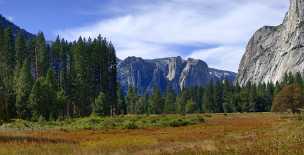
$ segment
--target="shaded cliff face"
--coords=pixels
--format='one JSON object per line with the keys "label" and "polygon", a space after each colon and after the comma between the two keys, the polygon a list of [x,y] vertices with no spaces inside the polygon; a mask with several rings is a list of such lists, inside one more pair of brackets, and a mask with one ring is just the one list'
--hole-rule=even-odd
{"label": "shaded cliff face", "polygon": [[235,80],[236,74],[232,72],[225,71],[213,69],[209,69],[207,64],[204,61],[192,59],[184,60],[180,57],[175,57],[159,59],[147,60],[140,58],[130,57],[122,61],[119,61],[118,68],[118,79],[123,90],[126,93],[129,85],[136,88],[140,94],[151,93],[155,86],[159,88],[163,93],[169,87],[178,92],[185,88],[193,87],[198,86],[206,86],[213,78],[215,82],[216,81],[220,81],[226,79],[232,82]]}
{"label": "shaded cliff face", "polygon": [[299,72],[303,74],[304,68],[304,0],[290,0],[290,7],[288,12],[282,24],[274,27],[266,26],[258,30],[253,36],[250,40],[247,46],[246,51],[241,61],[239,69],[239,73],[237,78],[237,82],[242,85],[244,85],[250,81],[254,83],[265,82],[274,82],[281,81],[283,77],[286,72],[290,72],[294,73]]}
{"label": "shaded cliff face", "polygon": [[198,86],[204,86],[208,84],[211,78],[209,74],[209,69],[206,63],[200,60],[188,59],[188,60],[184,69],[183,70],[179,79],[179,86],[181,89]]}

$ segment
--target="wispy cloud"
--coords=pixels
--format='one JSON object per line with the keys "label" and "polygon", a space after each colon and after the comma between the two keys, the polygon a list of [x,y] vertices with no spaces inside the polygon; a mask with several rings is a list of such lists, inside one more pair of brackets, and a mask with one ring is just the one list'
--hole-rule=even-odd
{"label": "wispy cloud", "polygon": [[232,71],[237,71],[236,68],[239,64],[239,62],[242,56],[244,51],[244,47],[242,46],[224,46],[226,45],[215,48],[194,51],[189,55],[186,57],[196,58],[204,60],[207,60],[209,66],[211,66],[215,68],[224,69]]}
{"label": "wispy cloud", "polygon": [[[281,22],[287,10],[288,4],[287,0],[231,0],[228,2],[225,0],[174,0],[165,1],[161,0],[156,0],[152,2],[147,0],[128,0],[121,4],[115,0],[110,3],[111,7],[104,5],[103,8],[112,8],[105,11],[113,15],[112,18],[102,19],[96,23],[89,24],[83,27],[78,27],[57,31],[60,35],[70,40],[74,40],[81,36],[90,37],[94,37],[100,34],[110,39],[115,44],[119,57],[124,58],[128,56],[140,56],[146,58],[151,58],[171,56],[178,56],[200,58],[204,60],[211,66],[236,71],[241,57],[244,51],[246,43],[254,32],[260,27],[264,25],[276,25]],[[187,51],[182,51],[174,47],[174,45],[196,46],[201,44],[216,45],[216,47],[212,46],[201,49],[182,49]]]}
{"label": "wispy cloud", "polygon": [[14,21],[14,17],[10,16],[5,17],[10,21],[13,22]]}

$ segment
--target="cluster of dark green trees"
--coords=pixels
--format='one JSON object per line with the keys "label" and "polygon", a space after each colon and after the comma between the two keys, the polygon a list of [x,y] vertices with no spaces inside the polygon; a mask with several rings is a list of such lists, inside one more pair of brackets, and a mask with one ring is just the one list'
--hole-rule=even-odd
{"label": "cluster of dark green trees", "polygon": [[[211,113],[221,113],[244,112],[268,112],[272,110],[273,106],[274,98],[280,93],[283,88],[291,85],[295,85],[301,88],[304,88],[304,80],[300,73],[294,75],[290,73],[284,76],[282,82],[277,82],[276,84],[270,83],[253,84],[249,82],[244,86],[235,85],[228,81],[211,82],[207,87],[200,87],[185,89],[178,95],[174,93],[172,89],[168,88],[166,92],[162,95],[156,87],[151,95],[140,96],[136,95],[136,90],[133,88],[129,88],[128,94],[125,99],[128,113],[137,114],[169,114],[178,113],[182,114],[193,113],[202,113],[206,112]],[[290,92],[291,97],[296,93]],[[291,104],[293,103],[286,102],[286,104]],[[302,97],[304,91],[302,91]],[[275,99],[280,101],[281,99]]]}
{"label": "cluster of dark green trees", "polygon": [[[0,28],[0,120],[7,120],[11,118],[34,119],[38,119],[42,118],[47,120],[60,118],[85,116],[89,115],[93,112],[100,112],[100,108],[103,115],[109,115],[118,114],[117,100],[116,61],[115,49],[112,44],[100,36],[95,39],[91,39],[79,38],[78,41],[68,42],[58,37],[55,42],[47,44],[43,33],[39,32],[35,38],[26,38],[20,33],[14,34],[11,28]],[[98,95],[106,100],[107,104],[100,105],[94,101],[99,99]]]}

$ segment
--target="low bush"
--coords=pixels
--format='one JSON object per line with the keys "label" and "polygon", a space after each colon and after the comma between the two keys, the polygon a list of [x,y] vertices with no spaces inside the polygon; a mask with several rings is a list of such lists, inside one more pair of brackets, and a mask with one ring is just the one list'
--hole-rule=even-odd
{"label": "low bush", "polygon": [[178,119],[176,120],[172,120],[169,122],[168,123],[169,126],[171,127],[175,127],[186,126],[192,124],[193,124],[193,123],[187,120]]}
{"label": "low bush", "polygon": [[300,112],[302,113],[297,114],[297,120],[302,121],[304,121],[304,112]]}
{"label": "low bush", "polygon": [[59,121],[39,121],[33,122],[21,120],[18,119],[6,124],[1,125],[0,128],[1,129],[50,129],[75,130],[80,129],[92,130],[101,129],[135,129],[142,128],[165,127],[177,127],[191,125],[205,122],[204,116],[200,115],[152,115],[148,116],[142,115],[132,115],[122,116],[106,117],[102,117],[93,115],[89,117],[70,119]]}
{"label": "low bush", "polygon": [[137,129],[140,127],[133,121],[129,121],[125,122],[125,123],[123,127],[125,129]]}

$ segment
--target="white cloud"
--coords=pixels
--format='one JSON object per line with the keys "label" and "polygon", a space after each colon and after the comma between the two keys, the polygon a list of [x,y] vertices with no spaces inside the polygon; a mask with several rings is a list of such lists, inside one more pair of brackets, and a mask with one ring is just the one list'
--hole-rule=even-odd
{"label": "white cloud", "polygon": [[[110,39],[115,45],[119,57],[124,58],[128,56],[140,56],[146,58],[151,58],[180,55],[187,57],[201,58],[209,63],[210,66],[236,71],[240,58],[244,51],[244,48],[251,35],[260,27],[264,25],[275,25],[280,24],[287,10],[288,2],[285,0],[231,0],[228,2],[224,0],[172,0],[168,1],[156,0],[152,3],[147,0],[136,0],[128,2],[128,7],[124,4],[112,6],[113,14],[119,12],[113,18],[107,19],[102,19],[97,23],[90,24],[87,26],[68,29],[59,31],[59,34],[69,40],[74,40],[81,36],[89,36],[94,37],[100,34]],[[218,45],[218,48],[182,52],[170,47],[169,45],[186,45],[188,46],[202,44]],[[229,55],[232,56],[229,60],[224,59]]]}
{"label": "white cloud", "polygon": [[244,47],[242,46],[221,46],[221,47],[203,50],[198,50],[193,52],[189,55],[186,57],[196,58],[200,59],[205,60],[210,67],[229,70],[232,71],[237,72],[237,69],[240,62],[240,60],[243,54],[243,51]]}
{"label": "white cloud", "polygon": [[13,22],[14,21],[14,17],[10,16],[5,17],[10,21]]}

